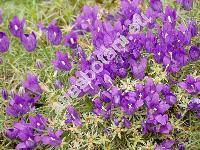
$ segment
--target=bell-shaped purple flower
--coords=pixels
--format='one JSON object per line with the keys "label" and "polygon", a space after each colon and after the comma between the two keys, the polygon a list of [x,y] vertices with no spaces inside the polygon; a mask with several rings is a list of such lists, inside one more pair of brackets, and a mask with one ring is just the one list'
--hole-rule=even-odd
{"label": "bell-shaped purple flower", "polygon": [[42,140],[43,144],[53,146],[58,146],[62,143],[61,136],[63,132],[62,130],[59,130],[54,133],[53,131],[49,129],[48,131],[48,135],[43,135],[41,138],[41,142]]}
{"label": "bell-shaped purple flower", "polygon": [[178,83],[179,86],[187,91],[188,93],[193,94],[200,92],[200,79],[198,78],[195,79],[193,76],[189,75],[188,75],[185,81]]}
{"label": "bell-shaped purple flower", "polygon": [[35,65],[38,69],[42,69],[44,66],[44,64],[41,60],[37,59]]}
{"label": "bell-shaped purple flower", "polygon": [[24,88],[25,88],[35,94],[39,94],[38,95],[42,94],[43,91],[40,86],[39,83],[37,76],[34,75],[29,73],[27,76],[27,80],[23,82],[23,84]]}
{"label": "bell-shaped purple flower", "polygon": [[198,33],[198,26],[196,22],[197,21],[190,21],[188,27],[189,32],[190,31],[192,37],[196,36]]}
{"label": "bell-shaped purple flower", "polygon": [[160,12],[162,11],[162,6],[163,8],[162,3],[160,0],[150,0],[150,4],[151,8],[155,11]]}
{"label": "bell-shaped purple flower", "polygon": [[131,120],[129,120],[125,117],[123,115],[122,120],[124,127],[129,128],[131,128],[131,124],[132,125],[130,121]]}
{"label": "bell-shaped purple flower", "polygon": [[15,128],[10,128],[6,130],[6,136],[11,139],[15,139],[17,136],[19,132],[19,130]]}
{"label": "bell-shaped purple flower", "polygon": [[8,98],[8,93],[6,89],[2,89],[1,93],[2,91],[2,98],[5,100],[9,99]]}
{"label": "bell-shaped purple flower", "polygon": [[193,5],[193,0],[178,0],[176,1],[182,5],[184,9],[188,11],[192,9]]}
{"label": "bell-shaped purple flower", "polygon": [[49,41],[54,45],[59,45],[61,43],[62,39],[62,33],[59,27],[53,24],[50,24],[47,29],[47,36]]}
{"label": "bell-shaped purple flower", "polygon": [[194,98],[189,102],[188,107],[188,109],[196,113],[197,118],[199,118],[200,120],[200,99],[198,98]]}
{"label": "bell-shaped purple flower", "polygon": [[54,64],[55,69],[67,71],[71,70],[71,66],[72,67],[68,58],[68,54],[66,54],[68,53],[64,54],[60,51],[57,51],[56,54],[57,59],[52,61],[53,66]]}
{"label": "bell-shaped purple flower", "polygon": [[9,28],[11,33],[16,37],[19,37],[19,39],[22,33],[23,35],[23,29],[25,24],[25,20],[24,18],[21,22],[17,16],[14,16],[12,20],[9,24]]}
{"label": "bell-shaped purple flower", "polygon": [[15,117],[20,115],[25,114],[30,111],[33,106],[34,102],[34,101],[29,95],[25,94],[22,96],[16,95],[10,100],[9,104],[6,108],[6,112],[8,115],[15,116]]}
{"label": "bell-shaped purple flower", "polygon": [[138,62],[136,62],[136,61],[132,59],[130,62],[131,68],[132,73],[134,76],[135,77],[138,79],[143,79],[145,76],[145,72],[147,65],[147,58],[143,57],[145,58],[143,58]]}
{"label": "bell-shaped purple flower", "polygon": [[67,118],[66,123],[68,124],[73,123],[77,126],[82,126],[81,120],[79,114],[78,113],[73,106],[69,105],[67,108],[67,116],[66,114]]}
{"label": "bell-shaped purple flower", "polygon": [[174,146],[175,141],[173,140],[164,140],[160,145],[156,145],[155,150],[168,150],[172,149],[173,144]]}
{"label": "bell-shaped purple flower", "polygon": [[58,80],[56,80],[54,84],[54,85],[56,89],[60,89],[63,88],[63,84],[62,81]]}
{"label": "bell-shaped purple flower", "polygon": [[189,51],[189,56],[190,60],[195,61],[199,59],[200,57],[200,48],[196,46],[192,46]]}
{"label": "bell-shaped purple flower", "polygon": [[29,34],[22,34],[21,37],[21,42],[26,50],[29,52],[30,52],[34,51],[37,45],[37,41],[36,36],[34,32],[33,32]]}
{"label": "bell-shaped purple flower", "polygon": [[78,43],[77,42],[78,38],[76,32],[73,31],[71,32],[67,35],[64,37],[64,42],[65,46],[68,46],[73,49],[77,48]]}
{"label": "bell-shaped purple flower", "polygon": [[46,128],[46,124],[48,120],[46,120],[48,119],[44,117],[40,114],[37,115],[33,117],[34,116],[30,116],[29,118],[30,124],[29,125],[33,128],[39,129],[40,130],[44,130]]}
{"label": "bell-shaped purple flower", "polygon": [[10,43],[10,42],[6,34],[7,33],[1,32],[0,33],[0,52],[4,53],[4,52],[8,51]]}

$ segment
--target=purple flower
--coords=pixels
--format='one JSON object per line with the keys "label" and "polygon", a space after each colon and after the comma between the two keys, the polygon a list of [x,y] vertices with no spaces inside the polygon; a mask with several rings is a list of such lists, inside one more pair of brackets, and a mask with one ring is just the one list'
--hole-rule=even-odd
{"label": "purple flower", "polygon": [[63,88],[63,84],[60,80],[56,80],[54,84],[56,89],[60,89]]}
{"label": "purple flower", "polygon": [[190,21],[188,27],[189,32],[190,31],[192,37],[196,36],[198,33],[198,27],[196,21]]}
{"label": "purple flower", "polygon": [[93,25],[96,19],[97,19],[98,7],[93,7],[85,6],[84,5],[83,10],[79,17],[76,19],[74,27],[75,30],[78,30],[91,31]]}
{"label": "purple flower", "polygon": [[188,109],[194,112],[196,112],[197,115],[196,115],[200,120],[200,99],[198,98],[194,98],[189,102],[188,106]]}
{"label": "purple flower", "polygon": [[173,145],[174,145],[175,141],[173,140],[164,140],[160,145],[156,145],[155,150],[171,150]]}
{"label": "purple flower", "polygon": [[165,14],[163,19],[162,19],[165,24],[166,24],[169,28],[171,24],[172,27],[175,27],[177,18],[176,11],[177,10],[173,9],[169,6],[167,6],[165,10]]}
{"label": "purple flower", "polygon": [[43,91],[40,86],[39,84],[38,77],[34,75],[29,73],[27,76],[27,80],[23,82],[23,84],[24,88],[25,88],[34,93],[34,94],[38,94],[39,95],[43,93]]}
{"label": "purple flower", "polygon": [[143,58],[138,62],[136,62],[136,61],[132,59],[130,62],[131,68],[131,70],[135,78],[136,77],[138,79],[143,79],[145,76],[145,72],[147,65],[147,58]]}
{"label": "purple flower", "polygon": [[179,144],[178,146],[178,150],[185,150],[185,146],[183,144]]}
{"label": "purple flower", "polygon": [[44,130],[46,126],[47,120],[48,122],[47,118],[44,117],[40,114],[37,115],[33,117],[34,116],[30,116],[29,118],[30,124],[28,124],[32,127],[30,128],[35,128],[40,130]]}
{"label": "purple flower", "polygon": [[122,119],[123,125],[127,128],[131,128],[131,124],[130,120],[129,120],[125,117],[123,115]]}
{"label": "purple flower", "polygon": [[2,89],[1,94],[2,92],[2,98],[5,100],[9,99],[8,98],[8,93],[6,89]]}
{"label": "purple flower", "polygon": [[10,128],[6,130],[6,136],[11,139],[13,139],[17,138],[17,136],[19,132],[19,130],[15,128]]}
{"label": "purple flower", "polygon": [[11,33],[16,37],[19,37],[19,39],[22,33],[23,35],[23,29],[25,24],[25,20],[24,18],[21,22],[17,16],[14,16],[12,20],[9,24],[9,28]]}
{"label": "purple flower", "polygon": [[160,12],[162,11],[162,6],[163,8],[162,3],[160,0],[150,0],[150,4],[151,8],[155,11]]}
{"label": "purple flower", "polygon": [[61,43],[62,39],[62,33],[59,27],[53,24],[50,24],[48,28],[47,29],[47,36],[49,41],[54,45],[59,45]]}
{"label": "purple flower", "polygon": [[76,32],[72,31],[70,33],[64,37],[64,42],[65,46],[68,46],[73,49],[77,48],[78,43],[77,42],[78,38]]}
{"label": "purple flower", "polygon": [[109,103],[107,106],[103,106],[103,102],[98,98],[96,98],[93,102],[93,112],[98,116],[102,116],[106,119],[110,118],[111,112],[111,106]]}
{"label": "purple flower", "polygon": [[193,94],[200,92],[200,79],[198,78],[195,79],[193,76],[189,75],[188,75],[185,81],[183,82],[178,83],[179,86],[187,91],[188,93]]}
{"label": "purple flower", "polygon": [[189,51],[189,56],[192,61],[194,61],[199,60],[200,56],[200,51],[199,47],[195,46],[191,46],[190,50]]}
{"label": "purple flower", "polygon": [[36,62],[36,64],[35,64],[38,69],[42,69],[44,66],[43,62],[41,60],[37,59]]}
{"label": "purple flower", "polygon": [[139,107],[143,106],[144,102],[141,98],[137,98],[137,97],[136,93],[132,92],[127,92],[123,97],[120,105],[122,110],[122,111],[129,115],[132,115]]}
{"label": "purple flower", "polygon": [[10,101],[9,104],[6,108],[6,113],[9,115],[15,116],[15,117],[20,115],[25,114],[30,111],[33,106],[34,102],[35,102],[34,99],[29,96],[30,95],[25,94],[22,96],[20,96],[16,94]]}
{"label": "purple flower", "polygon": [[113,119],[115,125],[118,126],[119,124],[119,119],[115,117]]}
{"label": "purple flower", "polygon": [[30,52],[34,51],[37,45],[37,41],[36,36],[34,32],[30,33],[32,34],[22,34],[21,37],[21,42],[25,49],[29,52]]}
{"label": "purple flower", "polygon": [[57,51],[56,54],[57,60],[53,60],[52,63],[54,65],[55,69],[67,71],[70,71],[72,66],[71,66],[70,62],[68,58],[68,54],[66,54],[68,53],[64,54],[60,51]]}
{"label": "purple flower", "polygon": [[177,0],[178,3],[182,4],[183,8],[188,11],[192,9],[193,5],[193,0]]}
{"label": "purple flower", "polygon": [[69,124],[69,123],[73,123],[77,126],[82,126],[81,120],[79,114],[78,113],[73,106],[69,105],[67,108],[67,116],[66,114],[67,118],[66,123]]}
{"label": "purple flower", "polygon": [[155,94],[150,95],[145,98],[146,104],[148,109],[148,113],[151,114],[161,114],[159,113],[164,114],[170,107],[170,105],[165,102],[160,100],[159,95],[158,93],[153,93]]}
{"label": "purple flower", "polygon": [[35,139],[34,141],[35,136],[34,134],[34,130],[30,128],[30,126],[24,121],[26,120],[21,120],[20,122],[16,123],[14,123],[14,127],[17,131],[18,130],[17,138],[20,139],[21,142],[16,146],[16,148],[17,150],[24,149],[34,149],[37,145]]}
{"label": "purple flower", "polygon": [[110,94],[108,91],[102,91],[100,94],[101,101],[102,100],[105,102],[110,102],[112,98],[111,92]]}
{"label": "purple flower", "polygon": [[10,42],[6,34],[7,33],[1,32],[0,33],[0,52],[4,53],[4,52],[8,51],[10,43]]}
{"label": "purple flower", "polygon": [[62,142],[60,135],[61,136],[63,132],[64,131],[60,130],[56,131],[55,133],[51,130],[49,128],[48,133],[48,135],[43,135],[41,139],[43,143],[43,144],[48,145],[55,146],[59,146]]}

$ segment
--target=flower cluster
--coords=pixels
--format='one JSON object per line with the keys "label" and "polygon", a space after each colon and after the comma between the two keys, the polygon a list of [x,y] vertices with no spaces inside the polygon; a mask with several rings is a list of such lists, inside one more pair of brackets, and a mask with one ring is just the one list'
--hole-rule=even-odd
{"label": "flower cluster", "polygon": [[[143,129],[143,133],[145,134],[149,132],[155,132],[169,134],[169,133],[172,129],[172,125],[168,122],[168,116],[166,112],[171,107],[176,103],[176,97],[171,91],[169,86],[165,84],[159,84],[155,85],[152,78],[148,78],[145,84],[144,85],[140,84],[136,84],[135,91],[125,92],[120,91],[118,88],[114,87],[110,92],[106,91],[102,91],[99,98],[97,98],[93,101],[94,105],[93,112],[98,115],[100,115],[106,118],[106,119],[111,118],[115,118],[113,110],[119,107],[124,114],[123,119],[128,115],[133,115],[135,111],[139,109],[140,107],[145,106],[147,109],[147,120],[142,123]],[[129,128],[131,125],[131,123],[129,123]]]}
{"label": "flower cluster", "polygon": [[192,94],[196,94],[200,93],[200,78],[194,78],[193,76],[189,75],[188,75],[185,81],[178,83],[178,85],[189,93]]}
{"label": "flower cluster", "polygon": [[196,112],[198,118],[200,118],[200,99],[198,98],[194,98],[189,102],[188,106],[189,110],[192,110],[190,111]]}
{"label": "flower cluster", "polygon": [[57,146],[61,144],[61,138],[62,132],[63,131],[59,130],[55,132],[51,129],[49,128],[47,131],[47,126],[48,120],[40,114],[39,114],[35,116],[31,116],[27,119],[30,121],[26,121],[25,119],[20,120],[22,121],[16,122],[14,123],[14,127],[6,130],[6,135],[11,139],[17,139],[20,141],[17,145],[16,148],[17,150],[24,149],[33,149],[35,148],[41,143],[52,146]]}
{"label": "flower cluster", "polygon": [[[41,97],[41,95],[43,91],[40,86],[38,82],[38,78],[34,75],[32,74],[28,74],[27,79],[28,80],[24,81],[23,86],[25,90],[19,94],[13,94],[8,106],[6,107],[6,111],[8,115],[17,116],[19,116],[25,114],[31,110],[32,108],[33,110],[36,103]],[[5,91],[2,91],[3,97],[7,99],[6,97]]]}

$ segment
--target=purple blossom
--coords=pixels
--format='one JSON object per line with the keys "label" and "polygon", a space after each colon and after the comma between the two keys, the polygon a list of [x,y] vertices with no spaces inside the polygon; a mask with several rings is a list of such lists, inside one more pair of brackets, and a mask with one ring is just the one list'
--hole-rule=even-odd
{"label": "purple blossom", "polygon": [[124,126],[127,128],[131,128],[131,124],[130,119],[129,121],[126,117],[122,117],[122,121]]}
{"label": "purple blossom", "polygon": [[53,131],[49,129],[48,131],[48,135],[43,135],[41,138],[41,142],[42,140],[43,144],[53,146],[59,146],[62,142],[60,135],[61,136],[63,132],[62,130],[57,130],[59,131],[53,132]]}
{"label": "purple blossom", "polygon": [[49,41],[54,45],[59,45],[61,43],[62,39],[62,33],[59,27],[53,24],[50,24],[47,29],[47,36]]}
{"label": "purple blossom", "polygon": [[189,51],[189,56],[192,61],[194,61],[199,60],[200,56],[200,51],[199,47],[195,46],[191,46],[190,50]]}
{"label": "purple blossom", "polygon": [[190,32],[192,37],[195,37],[198,33],[198,27],[196,21],[190,21],[188,27],[189,32]]}
{"label": "purple blossom", "polygon": [[78,44],[77,42],[79,41],[77,41],[78,39],[76,32],[72,31],[64,37],[64,42],[65,46],[68,46],[73,49],[77,48]]}
{"label": "purple blossom", "polygon": [[131,70],[135,78],[136,77],[138,79],[143,79],[145,76],[145,72],[147,65],[147,58],[143,58],[138,62],[136,62],[136,61],[132,59],[130,62],[131,68]]}
{"label": "purple blossom", "polygon": [[41,60],[37,59],[36,62],[35,66],[39,69],[42,69],[44,66],[43,62]]}
{"label": "purple blossom", "polygon": [[129,115],[132,115],[136,110],[142,106],[143,106],[144,102],[141,98],[137,99],[136,97],[137,97],[136,93],[132,92],[127,92],[123,97],[121,103],[120,108],[121,106],[122,111]]}
{"label": "purple blossom", "polygon": [[56,54],[57,60],[53,60],[52,63],[54,65],[55,69],[67,71],[70,71],[72,67],[68,58],[68,54],[67,53],[65,54],[60,51],[57,51]]}
{"label": "purple blossom", "polygon": [[93,112],[98,116],[102,116],[106,119],[110,118],[111,109],[111,105],[104,106],[102,101],[98,98],[96,98],[93,102]]}
{"label": "purple blossom", "polygon": [[21,42],[24,47],[28,52],[32,52],[36,49],[37,45],[37,41],[36,36],[34,32],[33,32],[29,34],[21,34]]}
{"label": "purple blossom", "polygon": [[16,37],[20,38],[24,31],[23,32],[24,28],[23,30],[25,24],[25,20],[24,18],[21,22],[17,16],[14,16],[12,20],[9,24],[9,28],[11,33]]}
{"label": "purple blossom", "polygon": [[174,145],[175,141],[173,140],[164,140],[160,145],[156,145],[155,150],[171,150],[173,145]]}
{"label": "purple blossom", "polygon": [[40,114],[37,115],[33,117],[34,116],[30,116],[29,118],[30,124],[29,125],[33,128],[41,130],[44,130],[46,128],[46,124],[48,120],[46,120],[48,119],[44,117]]}
{"label": "purple blossom", "polygon": [[56,89],[60,89],[63,88],[63,84],[60,80],[56,80],[54,84]]}
{"label": "purple blossom", "polygon": [[200,99],[198,98],[194,98],[189,102],[188,107],[188,109],[194,112],[196,112],[198,118],[200,118]]}
{"label": "purple blossom", "polygon": [[10,41],[7,36],[6,33],[2,32],[0,32],[0,52],[3,53],[8,51],[10,45]]}
{"label": "purple blossom", "polygon": [[75,22],[74,29],[77,30],[91,31],[93,25],[96,19],[97,19],[98,7],[94,7],[84,6],[83,9],[82,13],[79,16],[76,20]]}
{"label": "purple blossom", "polygon": [[192,9],[193,5],[193,0],[175,0],[182,5],[184,9],[188,11]]}
{"label": "purple blossom", "polygon": [[23,84],[24,88],[25,88],[35,94],[40,95],[44,92],[43,91],[39,84],[38,77],[30,73],[27,75],[27,80],[23,82]]}
{"label": "purple blossom", "polygon": [[9,99],[8,98],[8,93],[6,89],[2,89],[1,94],[2,92],[2,98],[5,100]]}
{"label": "purple blossom", "polygon": [[18,130],[17,136],[18,140],[19,138],[21,142],[16,146],[16,149],[23,149],[21,148],[27,149],[25,148],[29,149],[27,148],[31,149],[35,148],[37,144],[36,143],[34,139],[34,130],[29,127],[27,123],[23,120],[19,121],[21,122],[15,123],[14,124],[14,129]]}
{"label": "purple blossom", "polygon": [[22,95],[24,96],[20,96],[16,94],[15,94],[13,98],[10,100],[9,104],[6,108],[6,113],[9,115],[16,116],[14,117],[25,114],[30,111],[33,106],[33,105],[35,102],[36,101],[27,94]]}
{"label": "purple blossom", "polygon": [[175,27],[177,19],[176,10],[171,8],[170,6],[167,6],[165,10],[165,13],[162,19],[165,24],[168,24],[169,28],[171,24],[172,27]]}
{"label": "purple blossom", "polygon": [[187,91],[188,93],[193,94],[200,92],[200,79],[198,78],[194,78],[193,76],[189,75],[188,75],[185,81],[178,83],[179,86]]}
{"label": "purple blossom", "polygon": [[78,113],[73,106],[69,105],[67,108],[67,116],[66,114],[67,118],[66,123],[68,124],[73,123],[77,126],[82,126],[81,120],[79,114]]}
{"label": "purple blossom", "polygon": [[13,139],[17,138],[17,136],[19,132],[19,130],[15,128],[8,128],[6,131],[6,136],[11,139]]}
{"label": "purple blossom", "polygon": [[160,12],[162,11],[162,6],[163,8],[162,3],[160,0],[150,0],[150,4],[151,8],[155,11]]}

